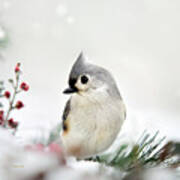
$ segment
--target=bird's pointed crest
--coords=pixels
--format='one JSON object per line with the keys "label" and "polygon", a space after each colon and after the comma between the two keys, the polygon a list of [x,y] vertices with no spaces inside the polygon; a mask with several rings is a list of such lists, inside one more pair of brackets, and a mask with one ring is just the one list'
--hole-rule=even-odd
{"label": "bird's pointed crest", "polygon": [[83,64],[84,63],[86,58],[85,57],[83,51],[81,51],[74,65],[77,64]]}
{"label": "bird's pointed crest", "polygon": [[70,75],[70,78],[77,78],[82,72],[85,68],[85,59],[86,59],[83,52],[81,52],[78,57],[74,64],[73,65]]}

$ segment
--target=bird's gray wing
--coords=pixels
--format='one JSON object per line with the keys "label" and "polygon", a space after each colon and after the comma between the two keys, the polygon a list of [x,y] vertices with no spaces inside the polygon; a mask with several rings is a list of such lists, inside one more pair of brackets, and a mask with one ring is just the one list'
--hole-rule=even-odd
{"label": "bird's gray wing", "polygon": [[66,130],[67,128],[65,122],[67,118],[71,108],[70,105],[70,98],[67,102],[65,107],[64,110],[62,118],[63,122],[63,130]]}

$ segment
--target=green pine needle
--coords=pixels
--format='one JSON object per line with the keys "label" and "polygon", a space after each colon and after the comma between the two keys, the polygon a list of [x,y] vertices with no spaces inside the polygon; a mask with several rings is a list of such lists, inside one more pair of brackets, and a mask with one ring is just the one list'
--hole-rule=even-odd
{"label": "green pine needle", "polygon": [[[174,143],[169,142],[163,145],[163,143],[165,139],[165,137],[161,138],[158,138],[159,132],[157,132],[152,136],[148,133],[145,131],[141,137],[135,145],[129,150],[130,147],[126,144],[125,145],[121,145],[116,151],[110,154],[102,155],[95,158],[93,158],[87,159],[94,161],[105,164],[105,165],[115,167],[123,171],[129,171],[138,168],[144,168],[155,167],[160,165],[163,164],[171,167],[176,164],[177,165],[179,161],[167,161],[170,160],[174,155]],[[179,149],[180,146],[178,145],[176,149]]]}
{"label": "green pine needle", "polygon": [[48,145],[49,144],[52,142],[56,140],[60,137],[60,133],[62,129],[62,124],[60,123],[58,124],[54,127],[50,133],[48,141]]}

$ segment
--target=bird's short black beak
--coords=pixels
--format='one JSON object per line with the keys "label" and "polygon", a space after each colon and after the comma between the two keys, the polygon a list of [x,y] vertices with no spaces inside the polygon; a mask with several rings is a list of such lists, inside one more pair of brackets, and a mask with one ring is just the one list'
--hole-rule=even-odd
{"label": "bird's short black beak", "polygon": [[62,92],[65,94],[69,94],[74,93],[78,91],[77,88],[74,87],[74,88],[69,87]]}

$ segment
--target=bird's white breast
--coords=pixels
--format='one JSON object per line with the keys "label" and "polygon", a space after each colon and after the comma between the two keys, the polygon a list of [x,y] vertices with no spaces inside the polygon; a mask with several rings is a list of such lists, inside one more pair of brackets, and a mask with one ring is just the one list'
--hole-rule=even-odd
{"label": "bird's white breast", "polygon": [[87,157],[101,152],[107,149],[113,142],[118,134],[123,122],[125,118],[125,108],[123,103],[120,98],[116,99],[112,99],[105,93],[101,93],[99,94],[90,94],[89,96],[85,96],[78,94],[73,95],[71,99],[71,104],[70,102],[71,109],[67,118],[68,128],[68,132],[62,134],[62,139],[64,146],[66,150],[69,154],[74,155],[78,157]]}

